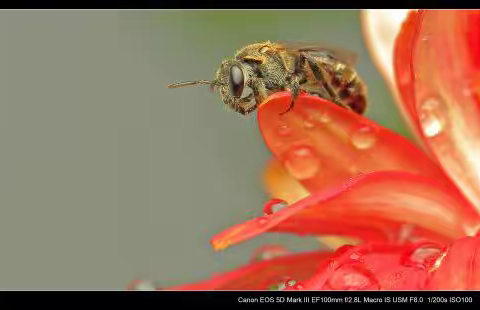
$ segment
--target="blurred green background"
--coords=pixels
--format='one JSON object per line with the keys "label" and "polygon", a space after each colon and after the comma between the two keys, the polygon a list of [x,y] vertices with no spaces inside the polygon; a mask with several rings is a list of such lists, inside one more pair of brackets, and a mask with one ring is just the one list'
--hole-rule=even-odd
{"label": "blurred green background", "polygon": [[139,277],[158,281],[165,286],[199,280],[246,263],[252,250],[263,243],[282,243],[293,251],[310,249],[319,245],[312,239],[278,234],[266,235],[216,254],[209,244],[210,237],[231,225],[259,215],[265,199],[260,177],[269,154],[257,129],[255,116],[245,117],[225,109],[218,95],[209,91],[207,87],[193,87],[175,90],[166,89],[165,84],[189,79],[211,79],[223,58],[232,56],[236,49],[253,42],[267,40],[329,42],[354,51],[359,55],[358,70],[368,85],[371,104],[367,116],[401,133],[406,132],[386,85],[370,59],[362,39],[358,11],[0,11],[0,132],[2,151],[0,182],[0,239],[2,250],[0,269],[0,289],[124,289],[131,280]]}

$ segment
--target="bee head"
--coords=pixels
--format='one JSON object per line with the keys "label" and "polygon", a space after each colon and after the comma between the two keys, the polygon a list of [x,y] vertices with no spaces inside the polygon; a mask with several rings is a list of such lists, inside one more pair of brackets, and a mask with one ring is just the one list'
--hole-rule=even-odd
{"label": "bee head", "polygon": [[211,90],[217,91],[222,98],[222,100],[226,105],[235,110],[238,110],[238,103],[241,98],[245,88],[246,82],[248,79],[248,70],[238,60],[230,59],[222,62],[221,66],[217,70],[215,74],[215,79],[212,81],[205,80],[187,81],[167,85],[168,88],[177,88],[186,86],[203,84],[210,85]]}
{"label": "bee head", "polygon": [[215,81],[218,81],[218,86],[214,86],[221,96],[224,103],[231,108],[235,110],[237,109],[238,102],[241,98],[244,92],[245,87],[248,80],[248,71],[240,61],[230,59],[222,62],[222,63],[219,69],[217,69],[215,76]]}

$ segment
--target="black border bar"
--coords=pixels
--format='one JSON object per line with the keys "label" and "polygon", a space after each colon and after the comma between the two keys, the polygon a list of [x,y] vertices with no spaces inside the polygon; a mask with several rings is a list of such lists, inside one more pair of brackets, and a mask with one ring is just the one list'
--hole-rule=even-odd
{"label": "black border bar", "polygon": [[118,304],[135,309],[141,307],[163,307],[169,305],[179,306],[184,305],[214,304],[229,305],[255,305],[296,306],[312,306],[316,307],[330,305],[342,308],[352,306],[357,308],[361,305],[371,306],[376,305],[387,306],[395,304],[400,305],[416,305],[427,306],[450,305],[480,305],[480,291],[327,291],[195,291],[0,291],[0,297],[3,304],[27,305],[31,303],[36,306],[43,305],[62,305],[67,308],[72,305],[80,306],[107,305],[112,308]]}

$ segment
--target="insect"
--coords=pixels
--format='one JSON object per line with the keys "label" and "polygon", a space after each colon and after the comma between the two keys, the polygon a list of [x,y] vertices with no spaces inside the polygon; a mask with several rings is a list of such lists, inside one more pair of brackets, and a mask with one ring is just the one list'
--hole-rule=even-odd
{"label": "insect", "polygon": [[[324,98],[358,114],[363,114],[367,108],[366,87],[354,68],[356,57],[354,53],[336,48],[328,48],[324,45],[303,43],[273,43],[268,41],[249,45],[237,51],[234,58],[225,60],[217,70],[213,81],[202,80],[181,82],[166,86],[172,88],[201,84],[208,84],[221,95],[223,102],[232,109],[244,115],[251,113],[272,93],[286,90],[292,92],[292,98],[289,108],[283,114],[291,110],[294,106],[295,100],[301,91]],[[244,94],[248,88],[252,91],[248,94]]]}

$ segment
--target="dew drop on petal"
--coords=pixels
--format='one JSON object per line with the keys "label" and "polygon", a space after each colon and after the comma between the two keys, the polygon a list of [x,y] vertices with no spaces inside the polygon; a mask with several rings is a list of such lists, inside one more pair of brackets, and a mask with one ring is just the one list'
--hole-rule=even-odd
{"label": "dew drop on petal", "polygon": [[342,290],[358,290],[367,289],[378,288],[378,282],[374,276],[367,271],[362,272],[356,268],[346,266],[338,268],[329,280],[329,284],[333,289]]}
{"label": "dew drop on petal", "polygon": [[443,249],[438,246],[431,244],[424,244],[426,245],[421,245],[413,250],[413,251],[408,253],[408,257],[403,260],[403,264],[410,266],[412,265],[428,267],[441,255]]}
{"label": "dew drop on petal", "polygon": [[356,273],[351,272],[353,273],[345,274],[343,275],[344,286],[346,289],[359,288],[363,288],[367,287],[369,282],[367,277],[363,275]]}
{"label": "dew drop on petal", "polygon": [[283,277],[285,278],[281,281],[281,285],[279,285],[283,287],[283,289],[284,289],[293,287],[296,283],[296,281],[289,277]]}
{"label": "dew drop on petal", "polygon": [[288,204],[283,200],[275,198],[273,198],[264,204],[263,211],[265,215],[269,215],[274,213],[288,206]]}
{"label": "dew drop on petal", "polygon": [[297,282],[289,277],[282,277],[284,278],[277,283],[269,287],[270,290],[284,290],[287,288],[293,287],[296,283]]}
{"label": "dew drop on petal", "polygon": [[470,226],[464,225],[463,228],[464,231],[467,236],[476,236],[480,235],[480,223],[475,226]]}
{"label": "dew drop on petal", "polygon": [[284,124],[282,124],[277,128],[277,132],[279,136],[287,136],[291,134],[292,130],[290,127]]}
{"label": "dew drop on petal", "polygon": [[419,113],[422,129],[426,137],[432,138],[440,134],[443,130],[445,126],[445,120],[443,114],[442,108],[440,102],[436,99],[430,98],[422,103],[419,108]]}
{"label": "dew drop on petal", "polygon": [[438,257],[433,264],[433,266],[430,270],[430,272],[434,271],[439,268],[443,260],[447,254],[447,251],[443,251]]}
{"label": "dew drop on petal", "polygon": [[400,244],[404,243],[410,240],[411,240],[411,238],[415,229],[415,227],[414,225],[410,223],[406,223],[401,226],[399,231],[398,233],[397,242]]}
{"label": "dew drop on petal", "polygon": [[316,126],[315,125],[315,124],[312,116],[310,115],[306,117],[303,122],[304,127],[310,129]]}
{"label": "dew drop on petal", "polygon": [[354,253],[350,254],[350,259],[355,260],[356,260],[360,259],[360,255],[357,253]]}
{"label": "dew drop on petal", "polygon": [[351,140],[354,146],[359,149],[367,149],[372,147],[375,143],[377,139],[377,137],[375,131],[372,127],[368,126],[363,126],[354,132],[351,138]]}
{"label": "dew drop on petal", "polygon": [[284,162],[285,167],[292,176],[297,179],[302,180],[308,179],[314,177],[320,169],[320,161],[319,159],[310,147],[303,146],[293,148],[287,152]]}
{"label": "dew drop on petal", "polygon": [[320,116],[320,121],[324,123],[329,123],[332,119],[330,114],[327,109],[325,112],[324,110]]}

